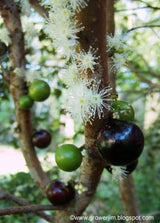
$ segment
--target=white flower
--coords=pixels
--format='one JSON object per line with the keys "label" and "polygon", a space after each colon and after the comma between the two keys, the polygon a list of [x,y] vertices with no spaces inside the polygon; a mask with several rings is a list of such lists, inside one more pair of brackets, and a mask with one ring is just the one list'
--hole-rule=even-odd
{"label": "white flower", "polygon": [[25,34],[24,38],[25,36],[25,41],[28,47],[29,46],[30,46],[33,40],[37,35],[37,30],[36,30],[34,25],[32,21],[32,20],[25,16],[23,18],[23,22],[22,24],[24,32],[25,30]]}
{"label": "white flower", "polygon": [[70,172],[68,172],[60,170],[59,177],[64,184],[68,184],[69,181],[73,180],[74,181],[78,176],[78,172],[79,174],[78,170]]}
{"label": "white flower", "polygon": [[92,108],[93,117],[95,117],[97,111],[97,113],[100,120],[102,116],[103,118],[103,114],[104,108],[108,110],[112,109],[111,108],[110,104],[108,103],[114,99],[108,98],[108,97],[110,94],[111,88],[109,87],[105,87],[100,90],[99,89],[99,85],[95,83],[95,85],[94,83],[91,89],[92,91],[92,95],[90,100],[91,102],[91,110]]}
{"label": "white flower", "polygon": [[[75,46],[77,38],[77,32],[78,32],[82,29],[77,27],[76,27],[75,23],[71,20],[67,19],[61,19],[61,17],[56,12],[53,16],[54,16],[54,21],[52,17],[52,12],[51,15],[50,13],[51,19],[49,19],[47,24],[46,25],[46,31],[48,34],[52,39],[55,46],[56,47],[60,48],[64,48],[65,50],[70,50],[69,48]],[[66,54],[68,54],[68,52],[69,51],[66,51]],[[71,54],[71,52],[69,52],[69,54]]]}
{"label": "white flower", "polygon": [[117,71],[121,69],[122,67],[126,65],[126,58],[127,60],[126,56],[128,55],[121,53],[122,54],[117,53],[116,52],[112,58],[114,64],[113,65],[111,69],[115,69],[115,71]]}
{"label": "white flower", "polygon": [[126,170],[126,166],[114,166],[110,167],[112,168],[112,179],[118,181],[120,181],[124,179],[127,175],[128,171]]}
{"label": "white flower", "polygon": [[68,97],[67,106],[67,110],[70,111],[74,119],[81,120],[81,118],[82,118],[87,121],[91,120],[90,119],[90,114],[89,110],[90,108],[89,101],[91,96],[91,92],[90,89],[87,88],[83,81],[80,80],[79,82],[75,83],[72,87],[68,89]]}
{"label": "white flower", "polygon": [[126,44],[125,44],[124,40],[123,40],[121,35],[117,35],[111,36],[107,35],[107,45],[109,49],[109,50],[116,49],[117,50],[121,48],[126,48]]}
{"label": "white flower", "polygon": [[73,13],[67,8],[61,7],[57,7],[55,11],[54,10],[50,10],[49,13],[49,18],[51,21],[57,23],[55,22],[60,20],[66,23],[66,22],[70,21],[70,19],[73,15]]}
{"label": "white flower", "polygon": [[7,45],[9,45],[11,42],[10,34],[9,31],[5,28],[7,27],[3,27],[1,28],[0,29],[0,40],[3,42]]}
{"label": "white flower", "polygon": [[84,52],[83,50],[78,53],[77,52],[74,56],[74,59],[77,60],[78,64],[79,71],[82,73],[85,72],[87,72],[87,69],[91,69],[92,73],[94,70],[94,66],[98,63],[95,61],[99,59],[98,58],[95,54],[96,52],[96,50],[94,50],[91,46],[88,52]]}
{"label": "white flower", "polygon": [[104,108],[109,109],[110,109],[110,106],[108,102],[112,100],[108,98],[107,98],[111,89],[112,88],[109,88],[105,87],[100,90],[99,89],[99,84],[97,84],[95,80],[91,80],[89,81],[85,79],[80,79],[78,83],[78,80],[72,87],[68,89],[69,93],[68,94],[68,98],[67,105],[68,111],[70,111],[73,117],[80,120],[82,118],[85,123],[90,122],[91,125],[97,113],[99,118],[99,119],[103,116],[103,112]]}
{"label": "white flower", "polygon": [[62,78],[65,83],[69,86],[72,86],[73,85],[79,80],[80,76],[78,69],[76,65],[77,64],[73,64],[69,66],[68,67],[68,68],[63,71],[62,72]]}
{"label": "white flower", "polygon": [[87,5],[87,1],[89,0],[69,0],[70,3],[72,8],[77,11],[80,11],[82,9],[80,8],[85,8]]}

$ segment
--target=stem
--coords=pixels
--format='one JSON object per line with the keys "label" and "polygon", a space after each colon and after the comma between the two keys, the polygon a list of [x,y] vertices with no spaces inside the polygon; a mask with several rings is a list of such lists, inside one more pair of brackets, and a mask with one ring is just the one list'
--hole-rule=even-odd
{"label": "stem", "polygon": [[17,214],[24,213],[37,213],[41,211],[50,210],[58,210],[62,208],[63,209],[64,209],[63,207],[59,208],[61,207],[55,207],[52,205],[27,205],[25,206],[15,207],[1,208],[0,211],[0,216],[5,215]]}
{"label": "stem", "polygon": [[[121,194],[121,198],[125,213],[128,216],[140,216],[140,212],[139,208],[135,191],[134,184],[133,180],[132,175],[129,175],[128,177],[123,180],[119,182],[119,187]],[[135,220],[133,221],[130,222],[137,223],[141,223],[141,220]]]}
{"label": "stem", "polygon": [[[84,9],[77,13],[77,18],[79,22],[84,28],[80,35],[80,48],[86,51],[91,47],[97,50],[97,55],[99,58],[98,65],[95,69],[95,73],[97,73],[97,79],[101,81],[102,86],[109,86],[108,67],[108,60],[106,52],[106,12],[107,8],[106,4],[106,0],[93,0],[88,2],[88,6]],[[88,123],[84,126],[85,138],[85,145],[87,153],[87,156],[85,156],[81,168],[80,182],[86,187],[88,188],[87,192],[83,193],[78,199],[75,205],[75,210],[78,215],[82,213],[91,201],[95,192],[100,179],[101,174],[104,167],[104,162],[98,153],[96,144],[97,140],[97,135],[105,120],[100,120],[97,117],[92,124]],[[92,74],[90,73],[85,74],[88,78],[88,79],[92,78]],[[108,112],[106,109],[105,114],[105,118],[106,120],[108,116]]]}
{"label": "stem", "polygon": [[25,70],[25,59],[24,38],[20,18],[17,8],[13,0],[2,0],[0,4],[0,11],[4,20],[5,25],[9,32],[11,36],[12,42],[10,46],[10,60],[12,63],[13,70],[10,73],[10,91],[12,95],[14,102],[15,106],[16,118],[18,124],[17,131],[19,138],[20,146],[29,169],[32,177],[44,194],[45,194],[45,190],[46,186],[49,182],[47,175],[43,171],[39,161],[37,157],[36,152],[32,144],[31,139],[32,131],[31,114],[29,110],[24,110],[20,108],[19,103],[19,98],[23,95],[27,93],[27,89],[26,84],[23,77],[17,75],[13,72],[15,68],[17,68]]}
{"label": "stem", "polygon": [[[32,205],[26,201],[21,199],[21,198],[15,196],[5,191],[0,188],[0,200],[2,199],[6,199],[11,201],[21,206],[27,206]],[[53,220],[53,217],[52,216],[45,213],[41,211],[35,211],[34,213],[38,216],[50,222],[54,221]],[[0,208],[1,212],[1,216],[3,212],[3,215],[5,215],[6,211],[4,208],[3,210],[1,209]],[[7,213],[8,214],[10,214],[9,210]]]}

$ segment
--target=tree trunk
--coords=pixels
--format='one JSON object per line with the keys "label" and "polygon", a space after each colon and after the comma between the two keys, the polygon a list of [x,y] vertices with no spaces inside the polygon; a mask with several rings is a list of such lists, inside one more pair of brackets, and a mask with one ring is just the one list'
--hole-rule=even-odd
{"label": "tree trunk", "polygon": [[[106,0],[93,0],[88,2],[88,6],[80,11],[76,16],[79,24],[84,28],[79,34],[80,49],[87,52],[90,48],[95,50],[95,53],[98,58],[98,66],[95,67],[94,73],[97,74],[96,78],[97,82],[101,80],[100,88],[104,87],[109,85],[108,68],[108,60],[106,50]],[[60,223],[65,222],[70,222],[69,217],[72,214],[76,216],[82,214],[91,201],[95,192],[101,176],[102,171],[105,165],[103,160],[98,153],[96,144],[97,140],[97,135],[104,123],[104,119],[99,119],[97,116],[91,125],[89,122],[84,124],[85,140],[85,147],[87,154],[83,159],[83,162],[81,166],[81,170],[79,182],[81,184],[87,188],[87,191],[83,192],[82,194],[78,195],[76,200],[71,211],[67,213],[60,212],[56,222]],[[88,79],[93,78],[93,74],[90,72],[82,75]],[[109,114],[108,110],[104,110],[104,118],[107,119]],[[65,221],[63,220],[65,215]],[[74,222],[79,222],[75,220]]]}

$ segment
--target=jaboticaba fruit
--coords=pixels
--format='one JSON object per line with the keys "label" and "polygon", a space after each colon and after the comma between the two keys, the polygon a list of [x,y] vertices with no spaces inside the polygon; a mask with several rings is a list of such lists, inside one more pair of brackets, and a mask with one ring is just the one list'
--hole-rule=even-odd
{"label": "jaboticaba fruit", "polygon": [[33,145],[39,148],[43,148],[41,149],[48,147],[51,141],[51,135],[48,131],[43,129],[38,129],[40,130],[36,130],[32,136],[32,141]]}
{"label": "jaboticaba fruit", "polygon": [[32,82],[29,87],[29,95],[34,101],[38,101],[40,102],[45,100],[49,97],[50,93],[50,87],[47,82],[46,82],[42,80],[36,80]]}
{"label": "jaboticaba fruit", "polygon": [[111,119],[101,130],[98,135],[97,139],[97,143],[98,149],[103,158],[108,164],[109,165],[121,166],[125,166],[130,163],[134,161],[139,157],[142,152],[144,144],[144,137],[142,132],[139,127],[135,124],[131,122],[125,120]]}
{"label": "jaboticaba fruit", "polygon": [[[138,164],[138,160],[136,160],[131,163],[125,166],[120,166],[120,167],[125,174],[128,175],[132,173],[136,168]],[[108,172],[112,173],[112,169],[115,167],[111,166],[106,166],[106,168],[108,171]]]}
{"label": "jaboticaba fruit", "polygon": [[21,108],[23,109],[27,109],[31,108],[33,104],[33,100],[27,95],[24,95],[20,97],[19,102]]}
{"label": "jaboticaba fruit", "polygon": [[75,146],[76,145],[68,144],[64,144],[58,148],[55,153],[55,160],[59,168],[64,171],[73,171],[80,167],[82,160],[82,155],[80,149]]}
{"label": "jaboticaba fruit", "polygon": [[135,120],[134,119],[134,110],[132,106],[127,102],[126,101],[116,100],[118,101],[114,101],[111,105],[112,108],[114,112],[113,115],[115,116],[119,116],[115,118],[126,120],[131,121]]}
{"label": "jaboticaba fruit", "polygon": [[69,182],[67,185],[62,182],[58,179],[54,179],[47,187],[47,188],[46,192],[48,200],[54,205],[63,205],[69,202],[73,199],[74,199],[75,195],[75,191],[72,185]]}

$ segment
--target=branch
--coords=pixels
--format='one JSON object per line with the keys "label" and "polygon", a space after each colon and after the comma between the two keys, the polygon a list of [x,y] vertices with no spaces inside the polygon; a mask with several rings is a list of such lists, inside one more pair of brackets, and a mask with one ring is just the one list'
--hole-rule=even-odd
{"label": "branch", "polygon": [[127,33],[128,33],[135,30],[139,29],[148,28],[159,28],[160,26],[160,25],[144,25],[140,26],[134,27],[128,30],[127,29]]}
{"label": "branch", "polygon": [[144,77],[140,74],[142,72],[137,71],[135,67],[133,66],[131,62],[127,62],[127,64],[131,71],[135,73],[138,78],[143,82],[149,84],[147,85],[152,85],[153,84],[152,81],[151,81],[148,79]]}
{"label": "branch", "polygon": [[[138,204],[134,187],[134,183],[133,180],[132,175],[128,175],[126,178],[119,182],[119,187],[121,194],[121,198],[125,212],[126,215],[131,216],[140,216],[140,211],[138,205]],[[135,223],[141,223],[141,221],[139,220],[130,221],[130,222]]]}
{"label": "branch", "polygon": [[153,76],[158,78],[159,80],[160,78],[160,74],[154,71],[150,70],[143,70],[139,71],[136,72],[140,73],[144,73],[153,75]]}
{"label": "branch", "polygon": [[145,6],[143,7],[135,8],[125,9],[115,10],[115,12],[120,12],[129,11],[133,11],[138,10],[147,9],[160,10],[160,8],[158,7],[149,6]]}
{"label": "branch", "polygon": [[[97,78],[97,83],[99,79],[103,85],[100,87],[108,86],[109,82],[108,68],[107,63],[108,65],[108,58],[106,52],[106,32],[107,34],[106,17],[107,5],[106,0],[93,0],[89,2],[86,8],[82,9],[80,13],[77,13],[77,18],[80,24],[85,27],[81,34],[79,42],[80,42],[80,48],[87,52],[90,46],[94,49],[98,49],[97,54],[98,58],[98,63],[101,67],[101,72],[99,71],[99,67],[95,67],[95,73],[98,73]],[[104,120],[96,118],[92,124],[88,123],[84,125],[85,141],[85,146],[87,153],[83,161],[81,168],[80,183],[89,189],[79,197],[76,202],[75,206],[76,214],[81,214],[91,201],[95,192],[100,179],[101,174],[104,167],[104,162],[98,153],[97,148],[97,135],[100,129],[104,125]],[[88,73],[89,74],[83,74],[88,79],[92,78],[92,74]],[[107,119],[109,114],[107,110],[104,111],[105,119]]]}
{"label": "branch", "polygon": [[15,68],[25,69],[25,59],[24,38],[19,13],[15,3],[13,0],[1,0],[0,5],[0,12],[4,20],[4,24],[10,33],[12,41],[10,48],[10,59],[12,63],[13,69],[10,76],[10,91],[14,100],[16,115],[16,119],[18,123],[19,129],[19,135],[18,133],[20,145],[25,159],[30,171],[32,177],[39,187],[45,195],[45,190],[46,186],[49,182],[47,175],[43,171],[39,161],[37,157],[36,152],[32,144],[31,137],[32,133],[32,129],[31,116],[30,110],[22,110],[19,105],[19,99],[22,95],[26,94],[27,90],[26,84],[23,77],[17,75],[13,72]]}
{"label": "branch", "polygon": [[160,8],[156,6],[152,6],[152,5],[142,0],[135,0],[133,1],[138,1],[144,4],[149,8],[157,10],[158,9],[159,11]]}
{"label": "branch", "polygon": [[63,209],[64,211],[64,207],[60,206],[57,207],[52,205],[29,205],[27,206],[15,207],[1,208],[0,211],[0,216],[5,215],[17,214],[26,213],[36,213],[40,211],[49,210],[59,210]]}
{"label": "branch", "polygon": [[31,5],[35,10],[36,11],[43,17],[46,18],[50,17],[49,16],[49,15],[45,8],[41,6],[39,2],[36,0],[29,0],[29,1]]}
{"label": "branch", "polygon": [[[22,206],[26,206],[30,205],[29,202],[28,202],[17,197],[5,191],[0,188],[0,200],[3,199],[7,199],[14,202],[15,203]],[[50,222],[54,221],[53,220],[53,217],[47,214],[40,211],[35,211],[34,213],[40,217]]]}

